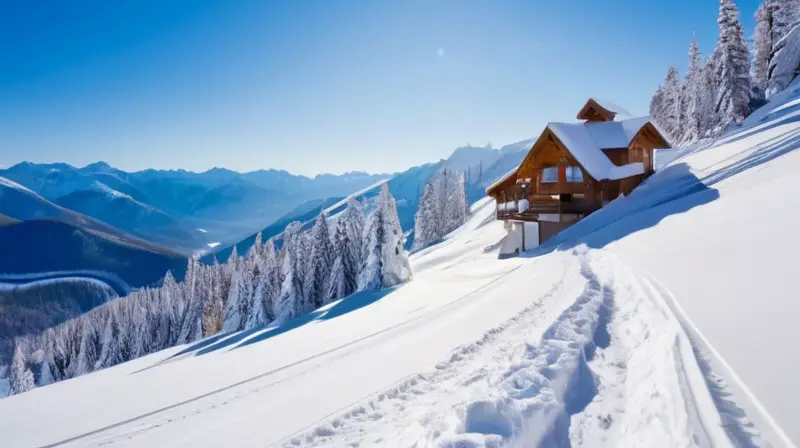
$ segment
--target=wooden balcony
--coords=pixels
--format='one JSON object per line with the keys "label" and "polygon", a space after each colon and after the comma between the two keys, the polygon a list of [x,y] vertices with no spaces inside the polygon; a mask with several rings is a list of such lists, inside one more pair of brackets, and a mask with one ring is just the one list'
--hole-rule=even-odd
{"label": "wooden balcony", "polygon": [[496,215],[497,219],[503,220],[538,221],[540,214],[547,214],[551,215],[560,214],[573,214],[585,216],[601,208],[601,203],[587,200],[559,201],[561,200],[535,200],[530,202],[528,208],[520,212],[519,202],[512,203],[517,207],[509,207],[508,210],[501,206],[497,207]]}

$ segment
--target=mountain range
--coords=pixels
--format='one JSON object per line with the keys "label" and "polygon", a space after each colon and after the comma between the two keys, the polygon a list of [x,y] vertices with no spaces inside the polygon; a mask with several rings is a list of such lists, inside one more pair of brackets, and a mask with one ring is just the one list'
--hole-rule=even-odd
{"label": "mountain range", "polygon": [[484,188],[522,160],[532,141],[526,140],[500,148],[466,146],[457,149],[447,158],[390,175],[353,172],[340,175],[322,174],[311,178],[277,170],[262,170],[244,173],[218,168],[199,173],[181,170],[147,170],[127,173],[101,161],[79,168],[64,163],[38,164],[23,162],[0,171],[0,237],[5,249],[16,255],[0,266],[0,273],[15,274],[47,273],[78,269],[111,273],[134,287],[156,284],[168,270],[181,279],[189,255],[200,254],[205,262],[226,260],[235,245],[241,254],[250,249],[258,232],[266,239],[280,234],[288,223],[294,221],[309,222],[324,209],[331,215],[338,212],[347,196],[355,195],[369,207],[383,182],[387,182],[396,201],[401,225],[408,235],[407,242],[413,241],[414,216],[422,187],[439,173],[448,170],[465,172],[468,196],[472,203],[484,195]]}

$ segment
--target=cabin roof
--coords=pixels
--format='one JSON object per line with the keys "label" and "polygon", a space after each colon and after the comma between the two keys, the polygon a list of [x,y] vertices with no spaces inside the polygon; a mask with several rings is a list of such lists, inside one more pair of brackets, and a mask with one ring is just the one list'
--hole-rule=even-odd
{"label": "cabin roof", "polygon": [[620,121],[571,123],[549,123],[547,126],[588,173],[596,180],[615,180],[645,173],[643,163],[633,163],[622,166],[616,166],[603,151],[604,149],[619,148],[627,148],[636,135],[649,121],[649,117],[641,117]]}
{"label": "cabin roof", "polygon": [[485,190],[488,195],[490,192],[498,187],[504,183],[514,178],[520,166],[515,166],[515,167],[499,178],[486,188]]}
{"label": "cabin roof", "polygon": [[612,112],[618,116],[633,117],[626,109],[612,101],[604,98],[592,97],[589,101],[594,101],[598,105],[608,111]]}

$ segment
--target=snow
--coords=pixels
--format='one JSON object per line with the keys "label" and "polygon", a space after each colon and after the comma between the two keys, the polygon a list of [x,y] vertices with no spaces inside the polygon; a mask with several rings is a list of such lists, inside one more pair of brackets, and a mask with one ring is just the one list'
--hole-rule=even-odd
{"label": "snow", "polygon": [[218,242],[214,242],[212,243],[208,243],[207,246],[212,249],[220,245],[222,243]]}
{"label": "snow", "polygon": [[494,221],[491,199],[476,202],[470,220],[440,242],[411,256],[414,280],[393,289],[357,294],[280,326],[215,336],[190,346],[178,347],[0,401],[0,431],[7,446],[363,446],[474,447],[509,446],[749,446],[795,446],[800,440],[800,394],[794,384],[800,373],[800,360],[796,355],[796,255],[799,249],[797,180],[800,162],[800,110],[785,105],[798,99],[798,94],[769,104],[770,115],[668,165],[635,190],[523,256],[498,261],[497,252],[506,234],[503,223]]}
{"label": "snow", "polygon": [[[651,122],[649,116],[644,116],[621,121],[566,123],[550,122],[547,126],[561,141],[584,168],[597,180],[614,180],[644,174],[644,166],[640,163],[633,163],[619,167],[613,164],[603,152],[602,149],[626,148],[644,126]],[[516,166],[486,188],[487,193],[516,174]]]}
{"label": "snow", "polygon": [[617,166],[603,153],[602,149],[627,147],[632,138],[627,138],[639,124],[639,129],[648,121],[641,119],[632,119],[630,125],[623,122],[577,123],[549,123],[548,127],[568,149],[569,151],[590,175],[597,180],[616,180],[645,173],[642,163],[633,163],[622,166]]}
{"label": "snow", "polygon": [[800,26],[795,26],[792,30],[783,37],[776,45],[775,55],[770,65],[770,79],[766,94],[770,97],[786,88],[792,81],[795,77],[800,66]]}
{"label": "snow", "polygon": [[325,213],[330,216],[333,212],[347,204],[348,199],[352,197],[357,198],[374,189],[376,189],[382,185],[390,181],[393,178],[389,178],[380,180],[373,184],[369,186],[351,194],[326,209],[325,208]]}
{"label": "snow", "polygon": [[112,198],[122,198],[134,201],[132,197],[109,187],[103,183],[98,181],[94,181],[90,188],[101,192]]}
{"label": "snow", "polygon": [[38,194],[23,186],[4,177],[0,177],[0,185],[6,187],[15,189],[34,196],[40,198]]}
{"label": "snow", "polygon": [[7,378],[0,378],[0,398],[6,397],[8,395],[10,388],[9,379]]}
{"label": "snow", "polygon": [[590,99],[608,111],[613,112],[619,116],[632,116],[626,109],[611,101],[610,100],[596,97],[593,97]]}

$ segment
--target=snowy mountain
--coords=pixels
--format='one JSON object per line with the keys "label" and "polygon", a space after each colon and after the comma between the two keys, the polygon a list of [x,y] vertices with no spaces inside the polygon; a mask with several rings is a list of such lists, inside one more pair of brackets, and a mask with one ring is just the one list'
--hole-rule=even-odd
{"label": "snowy mountain", "polygon": [[437,244],[411,256],[414,280],[398,288],[353,295],[281,325],[212,337],[0,401],[0,432],[9,446],[103,446],[408,446],[796,446],[800,441],[795,380],[800,374],[800,364],[794,361],[794,254],[798,251],[796,178],[800,171],[800,83],[795,82],[784,96],[776,97],[750,121],[709,147],[678,158],[633,191],[523,257],[499,260],[496,252],[506,233],[502,223],[494,221],[494,205],[485,199],[473,205],[472,219]]}
{"label": "snowy mountain", "polygon": [[[245,173],[219,168],[197,173],[181,170],[148,170],[130,173],[114,168],[103,162],[98,162],[79,168],[66,164],[36,164],[24,162],[0,171],[0,175],[21,185],[47,199],[122,229],[135,235],[186,253],[207,248],[207,243],[220,242],[232,243],[262,228],[308,200],[346,196],[388,176],[354,172],[339,175],[324,174],[311,178],[276,170],[262,170]],[[99,192],[112,194],[103,196]],[[0,204],[0,214],[4,205]]]}
{"label": "snowy mountain", "polygon": [[200,247],[205,245],[206,241],[203,234],[187,224],[160,210],[138,200],[127,194],[113,189],[104,183],[95,181],[89,188],[72,192],[57,199],[56,203],[66,208],[95,218],[140,237],[168,247],[174,248],[188,254]]}

